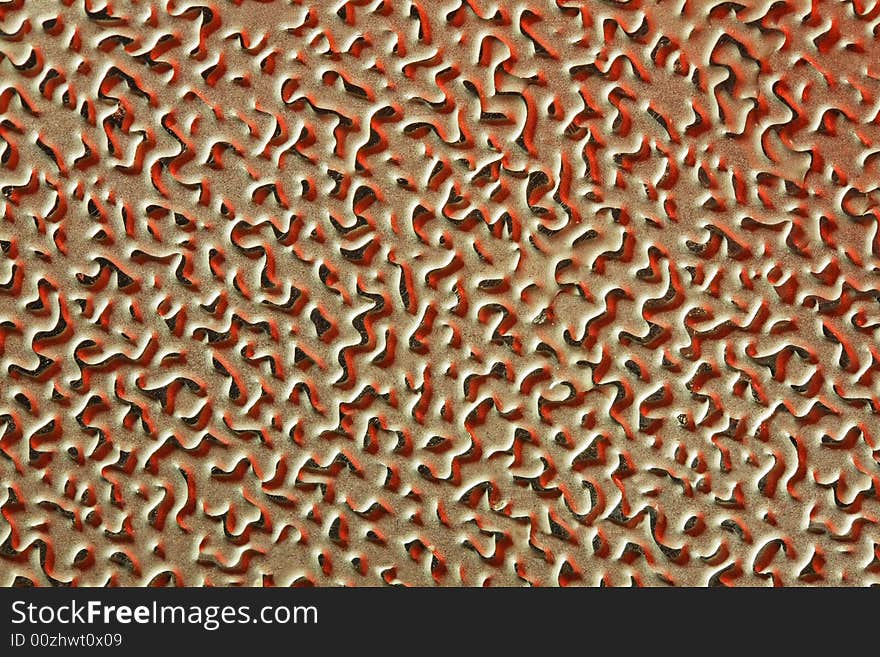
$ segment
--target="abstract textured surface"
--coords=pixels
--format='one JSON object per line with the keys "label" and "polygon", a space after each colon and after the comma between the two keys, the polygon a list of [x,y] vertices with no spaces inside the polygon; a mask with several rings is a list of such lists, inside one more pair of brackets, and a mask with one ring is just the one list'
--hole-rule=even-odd
{"label": "abstract textured surface", "polygon": [[656,1],[372,0],[13,0],[0,3],[0,432],[0,585],[688,585],[864,585],[880,583],[880,344],[880,2],[869,0]]}

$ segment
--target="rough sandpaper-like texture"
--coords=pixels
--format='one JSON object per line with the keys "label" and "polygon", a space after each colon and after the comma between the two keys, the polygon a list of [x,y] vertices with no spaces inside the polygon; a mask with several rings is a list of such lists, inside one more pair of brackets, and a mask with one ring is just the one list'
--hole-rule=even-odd
{"label": "rough sandpaper-like texture", "polygon": [[880,582],[880,376],[880,233],[880,3],[872,0],[691,1],[429,0],[14,0],[0,3],[0,373],[0,584],[353,585],[631,585],[861,585]]}

